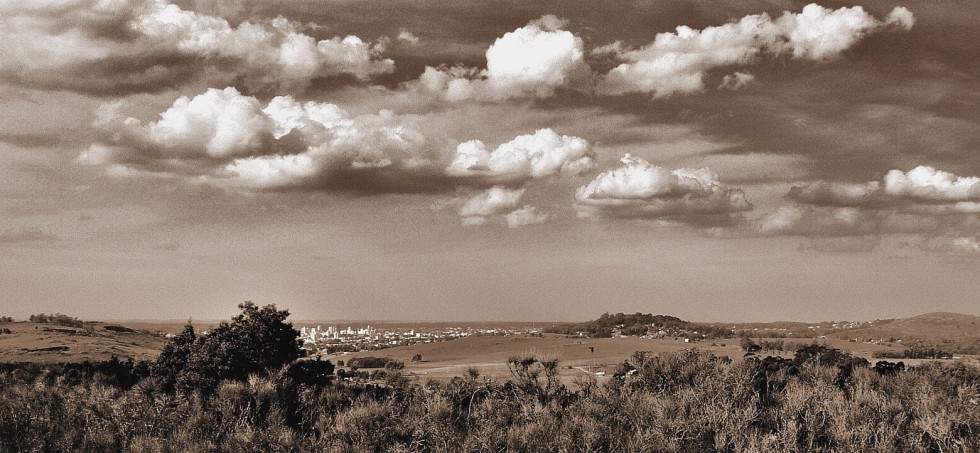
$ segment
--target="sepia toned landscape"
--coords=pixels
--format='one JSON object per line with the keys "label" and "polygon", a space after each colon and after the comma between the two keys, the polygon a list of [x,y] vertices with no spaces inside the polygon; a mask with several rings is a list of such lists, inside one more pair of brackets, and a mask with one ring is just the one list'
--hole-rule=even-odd
{"label": "sepia toned landscape", "polygon": [[980,452],[980,4],[969,0],[0,0],[0,452],[958,452]]}
{"label": "sepia toned landscape", "polygon": [[[231,322],[205,323],[129,322],[129,326],[82,320],[68,316],[39,314],[24,322],[6,318],[0,327],[0,414],[5,449],[12,451],[124,450],[129,451],[484,451],[857,451],[869,447],[886,451],[970,451],[980,446],[974,433],[980,406],[980,317],[949,313],[864,322],[701,324],[666,315],[607,313],[592,321],[577,323],[348,323],[346,328],[291,325],[287,311],[245,302]],[[785,410],[797,414],[787,421]]]}

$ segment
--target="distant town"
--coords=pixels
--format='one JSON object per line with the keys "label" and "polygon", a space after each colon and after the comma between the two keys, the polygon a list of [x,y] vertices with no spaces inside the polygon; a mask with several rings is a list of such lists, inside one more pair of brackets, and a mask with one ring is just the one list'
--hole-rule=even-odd
{"label": "distant town", "polygon": [[324,353],[352,352],[385,349],[391,347],[447,341],[465,337],[484,336],[541,335],[541,328],[512,328],[462,327],[452,326],[403,328],[399,327],[378,327],[370,325],[355,328],[351,326],[343,328],[337,325],[322,326],[318,325],[314,327],[300,326],[300,339],[304,342],[304,346],[311,354]]}

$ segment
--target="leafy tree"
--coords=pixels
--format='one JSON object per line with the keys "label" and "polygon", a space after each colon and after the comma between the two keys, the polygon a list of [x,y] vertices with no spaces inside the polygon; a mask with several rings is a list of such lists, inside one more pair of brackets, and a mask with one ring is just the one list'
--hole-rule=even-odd
{"label": "leafy tree", "polygon": [[216,328],[204,335],[194,337],[193,329],[189,325],[182,334],[171,339],[158,361],[157,373],[163,383],[184,391],[199,390],[207,393],[213,391],[224,380],[244,381],[252,374],[265,374],[280,369],[303,355],[298,333],[286,319],[289,315],[288,310],[278,310],[274,304],[258,307],[249,300],[238,306],[242,313],[234,317],[231,322],[223,322]]}
{"label": "leafy tree", "polygon": [[743,336],[740,342],[740,347],[748,353],[753,353],[758,352],[763,348],[759,344],[754,341],[748,336]]}

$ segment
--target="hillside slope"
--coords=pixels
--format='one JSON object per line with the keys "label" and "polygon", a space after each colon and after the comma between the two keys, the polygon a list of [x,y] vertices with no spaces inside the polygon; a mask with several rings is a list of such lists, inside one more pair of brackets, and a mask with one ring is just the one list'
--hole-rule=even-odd
{"label": "hillside slope", "polygon": [[9,329],[11,333],[0,334],[0,362],[30,362],[43,363],[66,362],[79,362],[87,360],[105,360],[115,356],[123,360],[131,358],[135,360],[154,360],[165,343],[166,338],[155,333],[133,330],[117,325],[98,323],[86,323],[85,328],[69,327],[45,323],[13,322],[0,324],[0,329]]}

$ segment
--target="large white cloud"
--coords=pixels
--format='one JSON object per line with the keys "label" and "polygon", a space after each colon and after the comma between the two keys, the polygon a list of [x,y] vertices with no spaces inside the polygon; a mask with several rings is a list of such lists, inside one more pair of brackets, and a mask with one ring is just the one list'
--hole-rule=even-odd
{"label": "large white cloud", "polygon": [[550,176],[559,173],[577,175],[594,168],[594,153],[589,142],[581,138],[559,134],[550,129],[540,129],[532,134],[522,135],[500,145],[491,151],[482,141],[474,140],[465,142],[457,146],[455,156],[446,169],[447,174],[463,177],[483,177],[502,180],[517,180]]}
{"label": "large white cloud", "polygon": [[262,113],[260,102],[256,98],[243,96],[234,87],[221,90],[212,89],[193,98],[183,97],[176,100],[172,106],[161,114],[159,120],[142,127],[132,121],[127,122],[129,129],[146,141],[158,147],[181,152],[195,153],[203,148],[210,157],[222,157],[244,155],[255,153],[265,146],[271,130],[271,119]]}
{"label": "large white cloud", "polygon": [[980,201],[980,176],[962,177],[927,166],[919,166],[907,172],[903,172],[899,170],[891,170],[884,176],[884,192],[892,196],[944,202],[957,201]]}
{"label": "large white cloud", "polygon": [[196,96],[179,98],[154,121],[145,121],[122,114],[128,105],[112,102],[100,108],[94,125],[102,137],[78,157],[79,162],[109,166],[116,175],[150,175],[187,178],[223,186],[273,190],[298,187],[428,191],[443,190],[456,185],[487,187],[494,184],[518,185],[532,179],[561,174],[577,175],[594,167],[591,144],[580,138],[560,135],[547,128],[521,136],[490,150],[480,141],[464,142],[452,153],[448,138],[423,133],[420,115],[398,115],[390,111],[355,116],[330,103],[312,101],[301,103],[289,96],[277,96],[264,105],[257,98],[243,94],[233,87],[209,90]]}
{"label": "large white cloud", "polygon": [[485,70],[462,68],[441,68],[427,67],[417,83],[422,89],[451,102],[470,100],[498,101],[515,98],[546,97],[554,94],[557,89],[577,86],[588,81],[591,72],[584,59],[585,53],[582,39],[563,29],[564,22],[554,16],[545,16],[511,32],[506,33],[492,44],[486,52],[487,66]]}
{"label": "large white cloud", "polygon": [[300,25],[283,18],[248,20],[234,26],[222,18],[183,9],[164,0],[69,0],[58,2],[5,2],[0,5],[0,38],[5,43],[0,49],[0,76],[24,84],[109,92],[120,89],[151,90],[170,85],[190,72],[207,70],[209,75],[227,81],[239,81],[251,90],[290,92],[303,89],[315,78],[346,74],[362,79],[395,69],[392,61],[379,56],[382,46],[366,42],[356,36],[336,37],[318,40],[304,33]]}
{"label": "large white cloud", "polygon": [[579,204],[600,214],[616,216],[637,217],[688,216],[726,214],[753,209],[742,190],[729,188],[718,180],[717,175],[707,169],[693,169],[685,168],[669,170],[651,164],[643,159],[627,155],[622,160],[624,167],[603,172],[586,185],[576,189],[576,199]]}
{"label": "large white cloud", "polygon": [[270,85],[280,85],[287,90],[304,88],[313,78],[348,73],[363,80],[373,74],[389,72],[394,69],[393,60],[376,58],[372,45],[355,36],[337,37],[318,41],[300,31],[299,25],[280,16],[268,21],[246,21],[234,28],[224,19],[181,9],[163,0],[154,0],[144,13],[132,22],[133,29],[156,42],[168,43],[183,51],[206,57],[233,58],[242,61],[247,81],[259,87]]}
{"label": "large white cloud", "polygon": [[881,180],[856,183],[817,181],[791,188],[786,197],[797,205],[781,206],[757,220],[756,226],[761,233],[813,236],[850,236],[896,234],[912,234],[933,236],[939,234],[975,234],[979,229],[976,216],[980,211],[980,177],[963,177],[927,166],[919,166],[907,171],[889,170]]}
{"label": "large white cloud", "polygon": [[736,22],[697,30],[683,25],[673,33],[659,33],[652,43],[637,49],[624,49],[619,44],[598,48],[599,52],[612,53],[622,61],[602,78],[597,87],[598,92],[613,95],[634,92],[650,93],[657,97],[702,91],[704,87],[703,80],[708,71],[717,68],[750,64],[767,55],[788,55],[795,59],[825,60],[837,57],[868,35],[889,27],[910,29],[914,22],[912,14],[904,7],[897,7],[883,20],[876,19],[859,6],[834,10],[810,3],[800,13],[786,12],[775,20],[766,14],[746,16]]}
{"label": "large white cloud", "polygon": [[155,121],[145,122],[120,114],[118,104],[103,108],[95,126],[103,133],[102,141],[93,145],[78,158],[85,163],[116,165],[117,172],[124,168],[134,171],[180,176],[225,186],[265,189],[275,189],[302,186],[356,185],[363,182],[351,177],[355,173],[375,177],[380,176],[405,178],[408,185],[413,175],[423,178],[441,173],[442,158],[439,154],[440,146],[431,142],[410,119],[387,111],[369,115],[352,116],[333,104],[313,102],[300,103],[288,96],[275,97],[264,108],[255,97],[242,95],[234,87],[221,90],[211,89],[193,98],[181,97]]}

